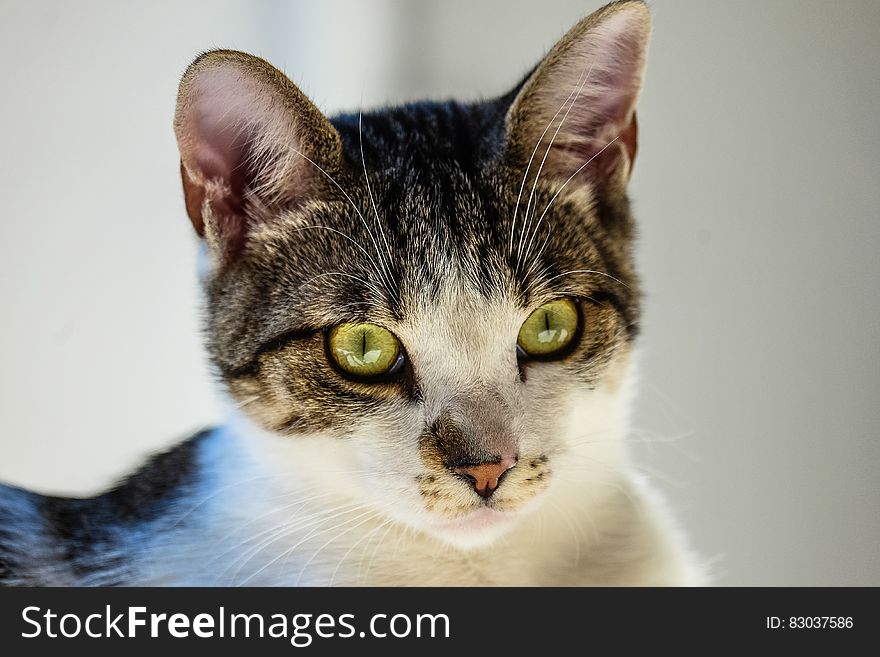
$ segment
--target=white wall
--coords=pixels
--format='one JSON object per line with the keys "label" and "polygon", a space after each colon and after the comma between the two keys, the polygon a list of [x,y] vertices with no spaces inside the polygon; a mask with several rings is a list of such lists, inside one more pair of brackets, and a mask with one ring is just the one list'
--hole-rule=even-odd
{"label": "white wall", "polygon": [[[880,96],[877,73],[880,2],[656,0],[654,37],[640,115],[641,143],[632,192],[641,227],[639,262],[647,295],[642,343],[643,385],[633,440],[647,469],[658,476],[702,553],[718,557],[719,582],[730,584],[880,584],[880,348],[880,296],[876,292],[880,226],[880,132],[875,128]],[[198,50],[222,46],[249,50],[278,64],[327,111],[425,96],[488,96],[507,90],[576,19],[600,5],[600,1],[546,0],[541,2],[357,0],[281,2],[5,2],[0,5],[0,138],[4,147],[0,165],[0,303],[4,309],[0,338],[0,480],[61,492],[92,492],[121,474],[145,454],[219,418],[200,344],[194,267],[195,241],[181,202],[171,121],[177,77]]]}

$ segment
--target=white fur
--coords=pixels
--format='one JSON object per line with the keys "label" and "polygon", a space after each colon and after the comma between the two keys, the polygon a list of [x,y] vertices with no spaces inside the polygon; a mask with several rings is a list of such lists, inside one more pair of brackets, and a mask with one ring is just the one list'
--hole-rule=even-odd
{"label": "white fur", "polygon": [[[531,373],[525,385],[508,375],[514,364],[495,350],[498,343],[512,344],[510,335],[523,319],[512,313],[505,322],[503,307],[488,307],[458,290],[437,308],[421,308],[419,323],[395,328],[416,363],[433,374],[424,385],[433,403],[421,405],[389,402],[388,418],[362,423],[353,437],[324,436],[281,437],[260,429],[232,406],[228,424],[205,443],[201,456],[205,480],[194,504],[179,510],[171,532],[158,532],[159,542],[144,551],[141,576],[146,583],[276,585],[690,585],[703,581],[702,570],[689,554],[662,501],[630,465],[625,443],[629,402],[635,384],[629,356],[622,354],[609,367],[606,382],[595,389],[559,392],[553,406],[512,421],[523,458],[540,453],[549,454],[552,471],[548,488],[522,500],[513,476],[495,494],[513,496],[512,511],[489,511],[465,483],[449,478],[458,506],[439,513],[427,511],[414,478],[425,469],[415,444],[425,422],[465,390],[478,394],[493,386],[510,402],[528,407],[530,388],[554,385],[553,367]],[[455,327],[462,315],[468,317],[466,332]],[[443,348],[420,350],[412,345],[432,343]]]}

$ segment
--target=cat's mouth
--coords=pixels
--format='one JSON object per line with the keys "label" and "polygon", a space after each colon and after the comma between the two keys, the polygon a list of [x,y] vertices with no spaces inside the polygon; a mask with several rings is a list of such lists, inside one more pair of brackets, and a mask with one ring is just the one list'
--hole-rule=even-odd
{"label": "cat's mouth", "polygon": [[442,534],[459,539],[477,539],[485,532],[495,533],[511,525],[518,514],[509,512],[499,511],[488,506],[482,506],[470,512],[452,519],[445,519],[435,523],[435,529]]}

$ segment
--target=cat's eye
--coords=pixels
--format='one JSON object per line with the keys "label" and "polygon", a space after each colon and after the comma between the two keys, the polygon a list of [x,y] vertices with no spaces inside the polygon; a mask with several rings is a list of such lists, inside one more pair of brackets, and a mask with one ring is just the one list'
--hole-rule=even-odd
{"label": "cat's eye", "polygon": [[518,346],[527,356],[539,359],[547,359],[562,355],[571,344],[577,332],[579,317],[577,307],[574,302],[567,298],[562,298],[547,303],[534,310],[521,326],[518,337]]}
{"label": "cat's eye", "polygon": [[327,350],[333,361],[343,373],[353,378],[367,381],[380,379],[398,372],[403,364],[403,356],[399,341],[393,333],[379,326],[368,323],[345,323],[332,328],[327,335]]}

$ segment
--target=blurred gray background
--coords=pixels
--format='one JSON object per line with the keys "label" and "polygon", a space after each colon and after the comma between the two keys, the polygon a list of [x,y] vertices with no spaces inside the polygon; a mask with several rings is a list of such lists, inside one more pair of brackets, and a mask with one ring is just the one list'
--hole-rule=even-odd
{"label": "blurred gray background", "polygon": [[[712,559],[720,585],[880,585],[880,296],[877,291],[880,244],[879,2],[655,0],[655,29],[640,110],[640,152],[631,189],[640,226],[639,259],[646,295],[641,355],[643,376],[632,439],[643,467],[667,494],[700,553]],[[483,1],[322,0],[291,2],[59,2],[3,0],[0,4],[0,143],[0,305],[3,319],[0,335],[0,480],[58,493],[90,494],[124,473],[146,455],[221,417],[200,341],[194,236],[183,207],[171,121],[178,77],[197,52],[221,45],[257,53],[284,69],[326,112],[422,97],[486,97],[508,90],[575,21],[601,5],[597,0]]]}

